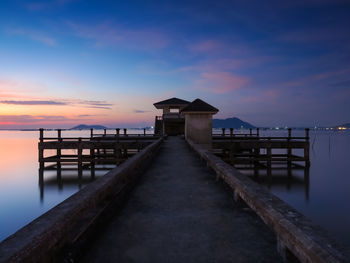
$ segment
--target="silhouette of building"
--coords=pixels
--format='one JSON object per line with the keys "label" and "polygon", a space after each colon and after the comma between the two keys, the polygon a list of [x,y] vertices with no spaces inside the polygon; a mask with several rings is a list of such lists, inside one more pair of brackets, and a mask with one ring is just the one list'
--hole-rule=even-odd
{"label": "silhouette of building", "polygon": [[185,120],[184,116],[180,114],[181,110],[185,107],[191,103],[188,101],[177,98],[174,97],[163,101],[158,102],[153,104],[157,109],[162,109],[163,111],[162,116],[156,116],[155,123],[155,134],[179,135],[184,134]]}

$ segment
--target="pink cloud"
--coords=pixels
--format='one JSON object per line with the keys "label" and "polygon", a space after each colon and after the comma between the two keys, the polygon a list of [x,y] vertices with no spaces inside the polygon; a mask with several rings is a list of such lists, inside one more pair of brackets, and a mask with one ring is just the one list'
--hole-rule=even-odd
{"label": "pink cloud", "polygon": [[127,29],[123,28],[118,25],[113,25],[112,23],[106,22],[96,25],[86,25],[69,22],[68,24],[71,28],[76,36],[94,41],[96,46],[109,46],[120,45],[128,48],[147,49],[155,49],[162,48],[166,47],[169,43],[169,38],[164,34],[156,30],[152,29]]}
{"label": "pink cloud", "polygon": [[246,77],[233,74],[229,72],[205,72],[200,75],[200,78],[195,81],[195,86],[199,89],[207,91],[218,94],[228,93],[235,90],[239,89],[245,86],[250,80]]}

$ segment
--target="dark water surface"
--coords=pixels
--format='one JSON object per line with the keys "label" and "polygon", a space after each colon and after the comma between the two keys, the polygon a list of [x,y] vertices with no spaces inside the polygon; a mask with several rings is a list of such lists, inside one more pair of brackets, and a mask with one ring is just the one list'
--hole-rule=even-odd
{"label": "dark water surface", "polygon": [[[287,180],[286,171],[273,171],[272,180],[269,184],[264,181],[264,171],[260,172],[260,180],[276,195],[305,215],[315,223],[323,227],[345,245],[350,247],[350,174],[348,166],[350,159],[350,132],[320,131],[310,131],[310,153],[311,163],[309,184],[305,185],[303,169],[292,171],[292,179]],[[63,181],[61,185],[57,184],[55,171],[44,172],[45,183],[43,195],[41,195],[38,178],[38,132],[6,131],[0,131],[0,241],[4,239],[31,221],[67,198],[91,181],[88,171],[84,173],[83,180],[79,185],[76,172],[62,172]],[[261,136],[274,136],[287,135],[287,131],[260,131]],[[63,133],[63,136],[89,136],[89,132],[74,131]],[[293,131],[293,135],[304,136],[304,131]],[[96,171],[96,177],[102,176],[106,171]]]}
{"label": "dark water surface", "polygon": [[[241,171],[244,173],[251,175],[253,180],[255,180],[269,188],[270,191],[310,219],[316,224],[324,228],[334,237],[347,247],[350,247],[350,171],[348,165],[350,161],[350,131],[310,131],[310,157],[311,165],[309,171],[309,182],[305,176],[305,170],[291,170],[291,177],[288,177],[288,169],[272,170],[272,178],[269,180],[264,169],[259,171],[259,178],[253,177],[254,171]],[[261,136],[287,136],[287,131],[272,131],[268,130],[260,132]],[[305,132],[301,130],[292,131],[293,136],[300,137],[304,136]],[[293,154],[303,156],[303,150],[293,150]]]}

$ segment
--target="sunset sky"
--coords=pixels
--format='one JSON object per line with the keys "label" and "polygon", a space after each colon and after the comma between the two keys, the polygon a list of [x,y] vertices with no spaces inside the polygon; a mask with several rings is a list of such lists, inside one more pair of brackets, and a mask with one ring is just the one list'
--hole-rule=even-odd
{"label": "sunset sky", "polygon": [[200,98],[220,109],[217,118],[238,117],[255,125],[264,126],[326,126],[350,122],[350,0],[238,1],[132,1],[41,0],[35,1],[5,0],[0,3],[0,129],[13,128],[65,128],[80,124],[99,124],[111,127],[139,127],[153,125],[154,116],[160,113],[153,106],[154,102],[174,97],[190,100]]}

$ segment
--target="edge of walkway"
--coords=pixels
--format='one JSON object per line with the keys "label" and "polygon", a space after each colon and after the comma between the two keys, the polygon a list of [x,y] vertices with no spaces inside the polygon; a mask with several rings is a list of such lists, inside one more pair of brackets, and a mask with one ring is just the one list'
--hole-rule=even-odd
{"label": "edge of walkway", "polygon": [[[72,236],[72,232],[81,236],[81,226],[76,227],[84,218],[89,217],[89,213],[99,207],[105,207],[111,198],[121,192],[126,185],[133,183],[142,172],[142,168],[154,157],[164,138],[160,138],[146,147],[137,154],[133,156],[117,167],[71,196],[25,226],[0,243],[0,262],[51,262],[55,260],[58,254],[59,250],[77,239],[77,236]],[[91,220],[95,220],[98,214]],[[77,234],[77,228],[79,229]]]}
{"label": "edge of walkway", "polygon": [[187,138],[188,143],[193,150],[198,153],[202,160],[206,162],[208,167],[212,168],[219,177],[234,190],[234,196],[235,200],[243,200],[264,222],[269,227],[273,230],[277,237],[278,249],[285,261],[295,257],[302,262],[350,262],[350,260],[344,248],[331,238],[325,230],[315,225],[303,215],[271,193],[264,187],[256,183],[233,167],[215,155],[209,150]]}

